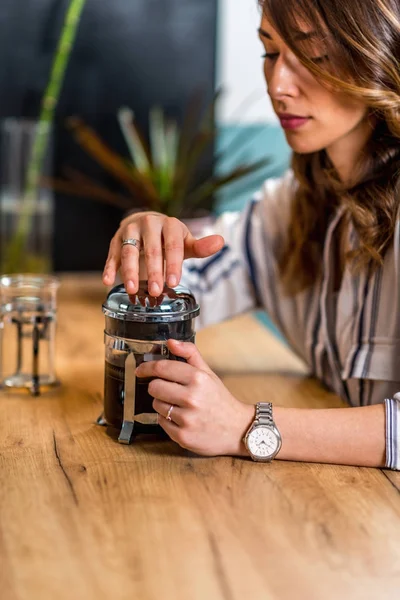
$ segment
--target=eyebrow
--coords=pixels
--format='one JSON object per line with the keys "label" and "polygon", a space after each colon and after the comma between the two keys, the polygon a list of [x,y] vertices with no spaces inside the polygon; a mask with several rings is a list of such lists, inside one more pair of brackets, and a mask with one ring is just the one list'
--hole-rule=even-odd
{"label": "eyebrow", "polygon": [[258,31],[259,35],[264,37],[270,40],[272,40],[272,38],[270,34],[261,28],[258,28]]}
{"label": "eyebrow", "polygon": [[[304,41],[313,38],[317,37],[317,33],[312,31],[308,32],[303,32],[299,31],[295,33],[294,38],[297,41]],[[272,36],[268,32],[261,28],[259,28],[258,31],[259,35],[268,39],[268,40],[272,40]]]}

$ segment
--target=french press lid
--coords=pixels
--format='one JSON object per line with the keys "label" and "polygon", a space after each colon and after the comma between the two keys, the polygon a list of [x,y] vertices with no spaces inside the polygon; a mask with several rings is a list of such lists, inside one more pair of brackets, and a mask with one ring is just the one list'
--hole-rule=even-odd
{"label": "french press lid", "polygon": [[106,316],[123,321],[146,323],[160,323],[186,321],[199,316],[200,308],[190,290],[185,287],[180,285],[174,288],[171,288],[165,285],[161,295],[157,298],[150,296],[147,281],[141,281],[139,285],[139,289],[137,293],[133,295],[129,295],[126,291],[123,284],[114,287],[109,293],[106,300],[103,305],[103,311]]}

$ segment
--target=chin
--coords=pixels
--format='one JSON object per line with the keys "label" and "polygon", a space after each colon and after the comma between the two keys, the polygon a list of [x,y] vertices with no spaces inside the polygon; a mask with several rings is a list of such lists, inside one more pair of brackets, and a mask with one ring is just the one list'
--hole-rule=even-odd
{"label": "chin", "polygon": [[309,154],[317,152],[322,150],[327,146],[324,144],[319,144],[312,140],[306,135],[302,140],[302,136],[297,136],[292,133],[286,133],[286,139],[289,145],[294,152],[298,154]]}

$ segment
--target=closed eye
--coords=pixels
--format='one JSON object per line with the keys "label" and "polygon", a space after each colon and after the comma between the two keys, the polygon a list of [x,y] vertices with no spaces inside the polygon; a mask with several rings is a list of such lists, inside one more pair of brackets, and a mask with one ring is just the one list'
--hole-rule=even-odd
{"label": "closed eye", "polygon": [[271,61],[276,59],[279,55],[280,54],[276,52],[274,53],[264,53],[262,56],[262,58],[266,59],[271,60]]}
{"label": "closed eye", "polygon": [[[316,64],[321,64],[329,60],[329,56],[327,55],[320,55],[322,56],[312,57],[309,59]],[[262,55],[263,60],[264,59],[268,59],[266,60],[272,61],[276,60],[279,55],[279,53],[278,52],[274,52],[270,53],[267,52]]]}
{"label": "closed eye", "polygon": [[320,64],[324,62],[329,60],[329,59],[328,55],[324,55],[320,56],[311,58],[312,61],[317,64]]}

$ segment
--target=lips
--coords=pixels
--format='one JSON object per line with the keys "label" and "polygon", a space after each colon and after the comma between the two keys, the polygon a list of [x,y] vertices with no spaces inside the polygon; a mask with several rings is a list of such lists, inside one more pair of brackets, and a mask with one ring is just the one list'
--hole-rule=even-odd
{"label": "lips", "polygon": [[294,115],[286,113],[277,114],[280,120],[281,126],[285,129],[295,129],[299,128],[307,123],[310,119],[310,117],[303,117],[298,115]]}

